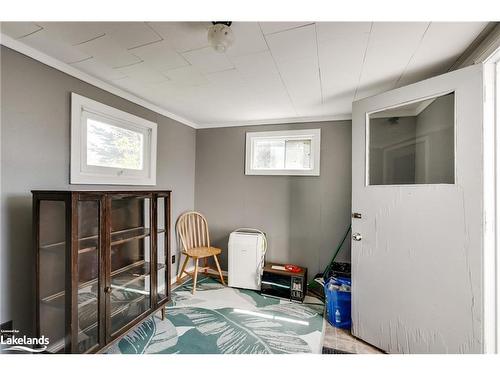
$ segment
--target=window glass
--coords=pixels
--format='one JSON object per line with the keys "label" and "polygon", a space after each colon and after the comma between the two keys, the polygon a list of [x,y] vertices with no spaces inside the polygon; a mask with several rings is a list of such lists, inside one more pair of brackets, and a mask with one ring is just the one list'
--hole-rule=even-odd
{"label": "window glass", "polygon": [[128,185],[156,185],[157,124],[150,121],[74,93],[71,93],[71,157],[70,184],[105,184]]}
{"label": "window glass", "polygon": [[254,145],[254,153],[253,168],[258,169],[280,169],[284,168],[285,152],[284,153],[285,145],[284,140],[256,139]]}
{"label": "window glass", "polygon": [[319,175],[320,151],[320,129],[302,129],[298,130],[259,132],[247,133],[246,158],[246,175]]}
{"label": "window glass", "polygon": [[453,184],[455,179],[454,172],[455,168],[454,155],[454,92],[445,95],[369,114],[369,161],[368,166],[369,172],[368,185],[432,184]]}
{"label": "window glass", "polygon": [[311,166],[311,140],[286,140],[286,162],[285,169],[309,169]]}
{"label": "window glass", "polygon": [[144,141],[144,137],[142,133],[109,124],[89,118],[87,120],[87,165],[117,168],[140,170],[143,168]]}

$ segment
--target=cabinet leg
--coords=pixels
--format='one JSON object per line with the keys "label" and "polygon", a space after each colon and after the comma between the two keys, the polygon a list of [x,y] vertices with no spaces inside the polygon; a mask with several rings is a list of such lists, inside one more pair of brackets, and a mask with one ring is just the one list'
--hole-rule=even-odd
{"label": "cabinet leg", "polygon": [[164,320],[165,318],[165,308],[164,306],[161,310],[161,320]]}

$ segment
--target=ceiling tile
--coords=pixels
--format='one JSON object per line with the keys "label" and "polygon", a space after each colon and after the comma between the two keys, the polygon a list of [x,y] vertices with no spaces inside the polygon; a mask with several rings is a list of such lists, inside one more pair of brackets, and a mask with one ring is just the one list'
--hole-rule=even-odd
{"label": "ceiling tile", "polygon": [[487,22],[440,22],[438,23],[431,23],[418,49],[409,64],[405,73],[396,86],[401,86],[416,82],[448,70],[464,51],[468,47],[487,25]]}
{"label": "ceiling tile", "polygon": [[21,38],[27,35],[38,31],[42,29],[42,27],[35,23],[31,22],[0,22],[0,28],[1,32],[15,39]]}
{"label": "ceiling tile", "polygon": [[139,82],[147,84],[156,83],[161,83],[170,79],[156,69],[145,62],[126,67],[122,68],[115,69],[120,72],[126,76],[131,78]]}
{"label": "ceiling tile", "polygon": [[317,55],[315,24],[265,36],[272,54],[276,61],[284,61],[310,58]]}
{"label": "ceiling tile", "polygon": [[235,69],[231,69],[222,71],[208,74],[205,75],[209,82],[216,85],[218,87],[239,88],[245,85],[247,81],[243,77],[240,72]]}
{"label": "ceiling tile", "polygon": [[312,58],[284,62],[279,64],[279,69],[285,85],[293,103],[293,105],[298,114],[303,115],[302,113],[309,107],[319,105],[322,101],[318,67],[317,63],[317,59],[315,56]]}
{"label": "ceiling tile", "polygon": [[267,45],[260,28],[258,24],[254,22],[233,22],[231,27],[234,37],[233,45],[227,50],[226,54],[231,57],[234,56],[241,56],[268,50]]}
{"label": "ceiling tile", "polygon": [[185,58],[174,50],[167,41],[163,41],[157,42],[136,48],[129,50],[129,52],[143,60],[150,65],[166,70],[173,69],[188,65],[190,64]]}
{"label": "ceiling tile", "polygon": [[264,78],[278,74],[277,68],[273,58],[269,51],[264,51],[266,52],[262,52],[243,56],[233,57],[229,58],[235,67],[243,76],[248,77],[262,77]]}
{"label": "ceiling tile", "polygon": [[273,33],[281,32],[287,30],[298,28],[305,25],[311,24],[313,22],[260,22],[260,26],[262,30],[262,31],[265,35]]}
{"label": "ceiling tile", "polygon": [[297,114],[302,116],[309,107],[322,104],[322,96],[319,72],[319,67],[315,25],[311,25],[305,26],[269,35],[266,36],[272,55],[277,65],[279,71]]}
{"label": "ceiling tile", "polygon": [[107,35],[75,46],[80,50],[94,57],[100,62],[113,68],[123,67],[138,63],[142,61],[139,57],[133,55],[123,47],[118,46],[110,36]]}
{"label": "ceiling tile", "polygon": [[352,101],[357,84],[359,80],[363,63],[363,59],[368,42],[369,34],[363,33],[351,34],[353,35],[339,36],[333,38],[320,41],[318,45],[319,59],[321,70],[321,78],[322,82],[323,98],[325,102],[333,102],[339,97],[350,94]]}
{"label": "ceiling tile", "polygon": [[106,26],[106,34],[108,35],[123,48],[130,49],[150,43],[161,41],[162,37],[156,32],[145,22],[111,22],[107,28]]}
{"label": "ceiling tile", "polygon": [[350,37],[362,34],[369,34],[371,26],[371,22],[317,22],[316,25],[318,37],[318,41],[323,41],[331,39],[337,39],[341,37]]}
{"label": "ceiling tile", "polygon": [[231,62],[224,53],[220,53],[216,51],[210,47],[205,47],[205,48],[189,51],[182,54],[187,61],[194,66],[201,72],[206,73],[210,73],[235,68]]}
{"label": "ceiling tile", "polygon": [[91,58],[86,60],[72,64],[71,65],[89,74],[97,77],[104,80],[108,81],[112,81],[125,78],[127,76],[118,70],[110,68],[110,67],[99,62],[95,58]]}
{"label": "ceiling tile", "polygon": [[208,82],[207,78],[198,71],[195,67],[191,66],[183,67],[166,71],[165,74],[174,84],[181,86],[197,86],[207,84]]}
{"label": "ceiling tile", "polygon": [[95,22],[40,22],[39,25],[43,27],[46,31],[54,37],[72,45],[75,45],[87,41],[105,34],[105,28],[110,23],[102,22],[103,23]]}
{"label": "ceiling tile", "polygon": [[179,52],[183,52],[208,46],[208,41],[207,37],[208,27],[212,24],[209,22],[147,22],[151,27],[172,45],[175,50]]}
{"label": "ceiling tile", "polygon": [[416,51],[429,24],[421,22],[375,22],[372,28],[360,82],[355,99],[363,98],[395,87],[395,84],[403,73],[412,56]]}
{"label": "ceiling tile", "polygon": [[55,38],[45,30],[41,30],[20,39],[22,42],[48,55],[67,63],[70,63],[87,59],[91,57],[89,54],[79,50],[67,43]]}

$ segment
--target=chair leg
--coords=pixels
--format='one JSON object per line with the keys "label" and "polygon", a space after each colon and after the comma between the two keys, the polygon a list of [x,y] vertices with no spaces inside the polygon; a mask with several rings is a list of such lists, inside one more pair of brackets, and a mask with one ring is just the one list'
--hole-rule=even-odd
{"label": "chair leg", "polygon": [[196,290],[196,286],[198,273],[198,258],[195,258],[195,266],[193,278],[193,285],[192,294],[194,294]]}
{"label": "chair leg", "polygon": [[214,255],[214,259],[216,264],[219,275],[221,279],[222,284],[225,285],[224,279],[222,273],[218,260],[216,255]]}
{"label": "chair leg", "polygon": [[179,274],[177,277],[177,282],[179,282],[182,277],[183,274],[187,265],[189,258],[189,256],[185,255],[185,259],[183,265]]}

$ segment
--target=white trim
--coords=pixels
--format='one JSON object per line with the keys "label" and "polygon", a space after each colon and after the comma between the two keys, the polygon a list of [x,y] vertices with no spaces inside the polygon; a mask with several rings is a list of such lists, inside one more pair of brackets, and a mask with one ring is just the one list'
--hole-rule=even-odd
{"label": "white trim", "polygon": [[115,95],[146,108],[157,113],[196,129],[199,126],[194,122],[171,112],[131,93],[120,88],[88,74],[70,65],[35,49],[0,32],[0,44],[32,58],[67,74]]}
{"label": "white trim", "polygon": [[[484,63],[492,59],[492,56],[497,52],[500,47],[500,24],[498,24],[488,31],[488,25],[485,29],[486,34],[478,44],[474,42],[471,45],[472,49],[467,56],[463,56],[464,58],[460,58],[449,70],[453,70],[475,64]],[[467,50],[463,53],[467,54]],[[480,36],[477,38],[481,38],[481,34]]]}
{"label": "white trim", "polygon": [[[290,130],[276,131],[254,132],[246,132],[245,158],[245,175],[275,175],[298,176],[320,176],[320,159],[321,137],[321,129],[306,129]],[[253,152],[253,141],[260,138],[273,139],[311,139],[311,155],[312,169],[256,169],[252,168]]]}
{"label": "white trim", "polygon": [[484,110],[483,115],[483,219],[484,230],[483,239],[484,243],[483,250],[483,307],[484,353],[500,353],[500,256],[498,242],[500,235],[500,222],[498,218],[500,211],[500,203],[498,198],[500,194],[500,134],[498,130],[500,106],[498,96],[500,92],[499,79],[496,65],[500,63],[500,48],[494,53],[490,53],[488,59],[484,62],[483,79],[484,84],[483,95]]}
{"label": "white trim", "polygon": [[[101,184],[124,185],[156,185],[157,132],[157,124],[139,117],[71,92],[71,141],[70,184]],[[90,117],[118,127],[131,130],[142,134],[144,138],[143,168],[139,170],[126,169],[113,167],[93,166],[87,164],[87,138],[87,121]]]}
{"label": "white trim", "polygon": [[351,114],[302,117],[281,118],[240,121],[231,121],[216,123],[197,123],[182,116],[176,114],[116,86],[86,73],[79,69],[73,66],[33,48],[18,40],[12,38],[3,33],[0,33],[0,44],[16,51],[67,74],[122,98],[146,108],[159,114],[170,118],[198,130],[199,129],[225,127],[234,127],[256,125],[264,125],[294,123],[303,123],[329,121],[334,121],[351,120]]}

